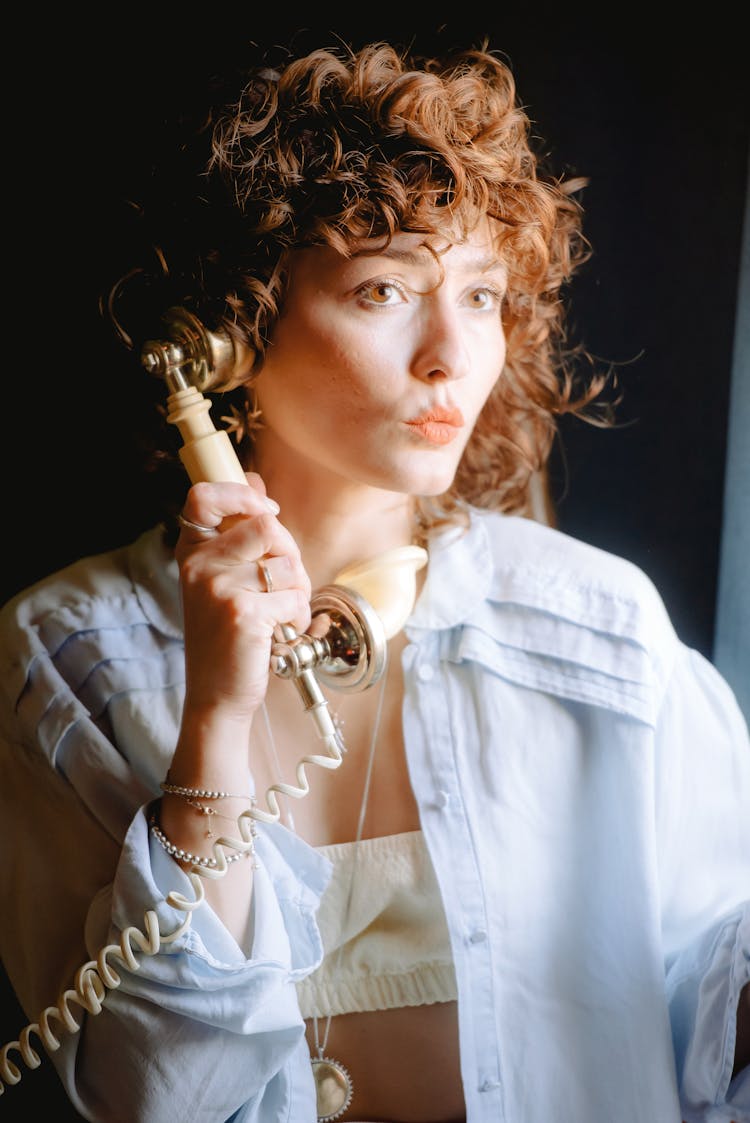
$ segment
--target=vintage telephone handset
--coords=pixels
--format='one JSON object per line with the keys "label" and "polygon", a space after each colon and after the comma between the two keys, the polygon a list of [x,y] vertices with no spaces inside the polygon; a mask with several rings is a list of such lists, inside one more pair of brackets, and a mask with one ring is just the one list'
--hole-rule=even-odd
{"label": "vintage telephone handset", "polygon": [[[333,584],[319,589],[310,600],[313,619],[325,613],[331,623],[323,639],[307,635],[298,636],[288,624],[279,626],[271,652],[271,670],[280,677],[292,679],[328,751],[328,757],[303,757],[297,767],[299,788],[278,784],[267,791],[268,812],[256,808],[255,817],[275,821],[280,816],[275,791],[299,797],[308,791],[304,765],[311,762],[330,768],[341,764],[339,735],[330,716],[319,682],[341,691],[363,690],[375,683],[384,671],[388,639],[399,631],[411,611],[416,593],[415,573],[426,564],[427,554],[421,547],[409,546],[389,551],[375,559],[345,568]],[[179,429],[183,442],[179,455],[193,483],[202,480],[248,482],[226,431],[216,429],[209,415],[210,403],[203,392],[232,389],[245,381],[253,361],[253,353],[225,334],[211,333],[190,311],[174,306],[164,316],[168,339],[146,342],[140,357],[147,372],[163,379],[169,392],[167,420]]]}
{"label": "vintage telephone handset", "polygon": [[[309,790],[305,767],[308,763],[335,769],[343,762],[341,737],[331,717],[320,683],[341,691],[365,690],[379,680],[386,666],[387,640],[398,633],[411,612],[416,594],[416,574],[427,562],[426,550],[409,545],[349,567],[337,575],[335,582],[316,591],[311,600],[312,617],[326,614],[331,624],[323,638],[297,634],[288,624],[278,627],[271,653],[271,670],[280,677],[292,680],[327,752],[303,756],[296,766],[297,785],[278,783],[267,789],[265,809],[255,806],[238,817],[241,839],[223,836],[214,842],[215,868],[193,865],[187,874],[196,896],[191,900],[174,890],[166,901],[186,918],[173,932],[161,934],[155,912],[146,912],[143,931],[132,925],[123,932],[119,944],[108,945],[76,972],[74,988],[63,991],[56,1006],[48,1007],[13,1040],[0,1049],[0,1094],[21,1080],[21,1073],[8,1054],[17,1049],[29,1069],[39,1067],[41,1060],[29,1041],[35,1033],[49,1051],[55,1051],[60,1044],[51,1023],[74,1034],[80,1027],[70,1008],[74,1003],[91,1014],[99,1014],[108,990],[116,988],[121,980],[110,960],[119,960],[135,971],[140,966],[133,949],[154,956],[162,944],[175,941],[190,925],[193,911],[204,901],[203,877],[220,878],[228,868],[224,845],[236,851],[252,848],[253,820],[275,822],[281,817],[276,792],[301,799]],[[193,483],[203,480],[248,482],[226,431],[216,429],[209,415],[210,403],[204,393],[235,388],[248,378],[254,355],[227,335],[210,332],[187,308],[174,307],[165,316],[165,339],[146,342],[140,357],[146,371],[163,379],[168,389],[168,421],[178,426],[183,442],[179,455]]]}

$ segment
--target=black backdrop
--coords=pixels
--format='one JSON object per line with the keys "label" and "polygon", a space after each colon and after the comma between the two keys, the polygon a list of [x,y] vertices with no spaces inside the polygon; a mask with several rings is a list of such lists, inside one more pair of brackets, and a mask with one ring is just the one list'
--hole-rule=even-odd
{"label": "black backdrop", "polygon": [[[710,9],[710,26],[682,23],[653,28],[645,11],[617,8],[627,27],[604,17],[474,7],[469,18],[441,20],[436,14],[375,19],[316,7],[314,27],[329,38],[413,40],[418,48],[474,42],[484,33],[513,63],[522,100],[559,170],[591,179],[582,196],[594,256],[573,288],[574,330],[600,359],[618,363],[624,397],[618,429],[603,431],[577,423],[564,425],[552,465],[559,527],[633,560],[655,580],[683,639],[711,656],[721,527],[725,442],[750,125],[750,100],[742,36],[721,4]],[[148,173],[161,122],[225,54],[239,56],[246,38],[284,43],[302,21],[223,6],[221,28],[195,17],[176,23],[152,11],[102,29],[69,16],[45,16],[43,30],[26,17],[9,50],[20,55],[23,74],[5,101],[7,172],[5,282],[10,297],[3,390],[3,598],[70,560],[129,540],[152,520],[147,481],[138,468],[132,436],[147,377],[101,323],[96,303],[112,247],[121,236],[122,201]],[[7,1118],[26,1119],[54,1085],[47,1059],[1,1102]],[[0,1045],[14,1037],[27,1020],[6,996]]]}

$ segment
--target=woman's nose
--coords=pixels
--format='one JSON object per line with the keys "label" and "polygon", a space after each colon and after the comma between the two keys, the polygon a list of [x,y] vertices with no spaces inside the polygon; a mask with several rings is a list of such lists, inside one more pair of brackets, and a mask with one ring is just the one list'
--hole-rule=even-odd
{"label": "woman's nose", "polygon": [[428,301],[420,320],[418,339],[412,362],[412,373],[420,380],[427,381],[454,380],[465,376],[469,369],[469,356],[462,330],[459,310],[439,299],[433,302]]}

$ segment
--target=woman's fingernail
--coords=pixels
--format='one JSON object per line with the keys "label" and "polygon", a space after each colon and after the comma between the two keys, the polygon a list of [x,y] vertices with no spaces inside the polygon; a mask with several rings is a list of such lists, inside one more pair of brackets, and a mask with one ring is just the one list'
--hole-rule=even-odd
{"label": "woman's fingernail", "polygon": [[264,502],[268,510],[277,515],[280,511],[280,507],[278,503],[272,499],[266,496],[264,498]]}

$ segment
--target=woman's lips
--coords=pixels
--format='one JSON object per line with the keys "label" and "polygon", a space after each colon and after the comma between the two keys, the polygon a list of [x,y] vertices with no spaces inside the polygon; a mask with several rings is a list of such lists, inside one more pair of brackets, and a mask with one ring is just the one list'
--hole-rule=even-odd
{"label": "woman's lips", "polygon": [[405,423],[411,431],[417,433],[430,443],[437,445],[445,445],[456,439],[464,425],[464,419],[459,409],[439,409],[431,410]]}

